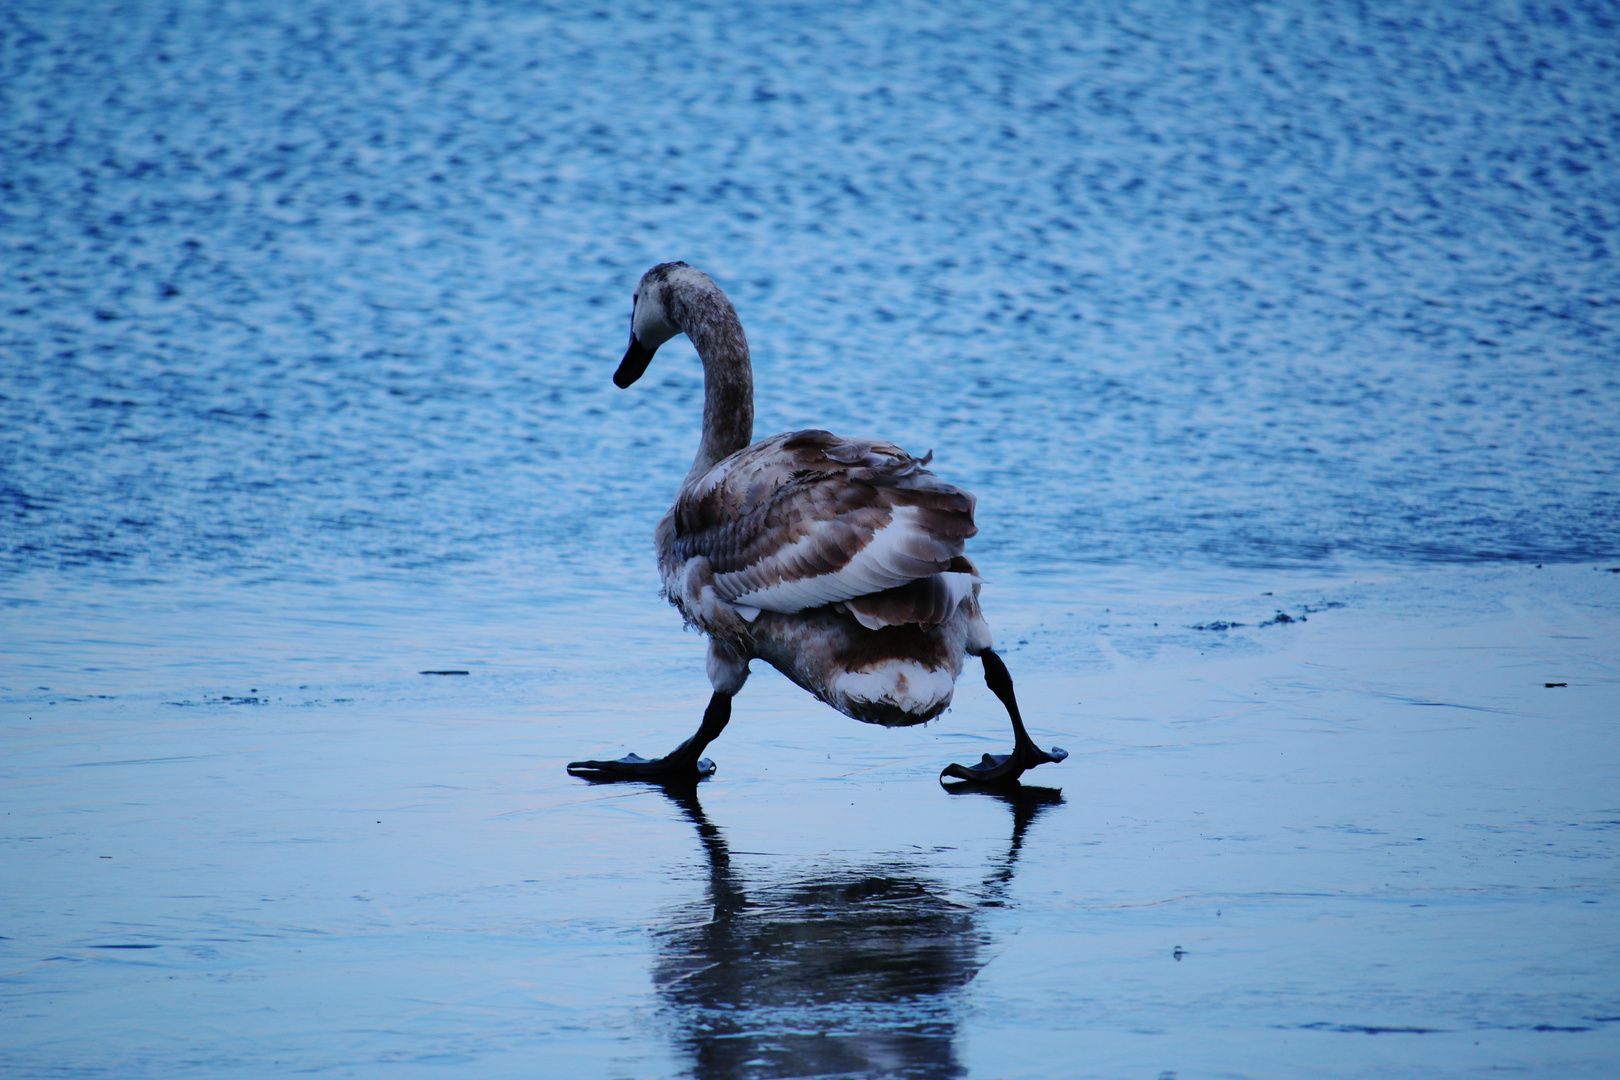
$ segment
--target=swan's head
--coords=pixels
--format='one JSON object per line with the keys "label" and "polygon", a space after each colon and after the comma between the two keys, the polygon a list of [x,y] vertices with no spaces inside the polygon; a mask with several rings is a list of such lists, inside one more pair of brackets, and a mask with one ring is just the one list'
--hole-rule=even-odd
{"label": "swan's head", "polygon": [[671,262],[658,265],[646,272],[637,286],[633,300],[632,332],[626,353],[614,376],[614,383],[621,388],[629,387],[644,373],[658,347],[682,331],[670,315],[676,290],[695,288],[706,291],[719,291],[707,275],[683,262]]}

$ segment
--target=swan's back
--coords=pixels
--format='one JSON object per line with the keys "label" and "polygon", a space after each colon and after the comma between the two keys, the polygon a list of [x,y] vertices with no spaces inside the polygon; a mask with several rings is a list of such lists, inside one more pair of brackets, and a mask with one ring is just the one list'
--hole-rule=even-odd
{"label": "swan's back", "polygon": [[660,561],[667,581],[694,559],[704,559],[716,594],[738,608],[790,613],[876,594],[955,570],[967,539],[975,535],[973,495],[938,479],[924,467],[928,463],[889,443],[844,438],[814,429],[778,435],[737,452],[683,485],[660,543]]}

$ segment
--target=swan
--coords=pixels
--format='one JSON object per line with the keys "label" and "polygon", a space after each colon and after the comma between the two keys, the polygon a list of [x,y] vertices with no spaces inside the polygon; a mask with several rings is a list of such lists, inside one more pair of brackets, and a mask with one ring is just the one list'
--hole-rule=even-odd
{"label": "swan", "polygon": [[749,347],[735,308],[710,276],[680,261],[647,270],[634,292],[631,338],[613,382],[626,389],[643,375],[659,345],[684,332],[703,361],[705,388],[701,443],[673,505],[656,527],[655,544],[665,597],[708,638],[707,672],[714,691],[697,732],[663,758],[574,761],[569,773],[594,780],[679,780],[710,775],[716,766],[701,754],[730,721],[732,699],[747,681],[751,659],[762,658],[812,695],[854,719],[894,727],[926,722],[946,710],[968,654],[981,659],[987,685],[1008,710],[1016,745],[1009,755],[984,755],[978,766],[948,765],[940,777],[987,785],[1012,784],[1026,770],[1068,757],[1063,749],[1039,750],[1025,730],[1006,665],[995,651],[979,602],[981,579],[963,549],[975,532],[973,496],[928,472],[932,452],[919,460],[889,442],[841,437],[815,428],[753,441],[753,389]]}

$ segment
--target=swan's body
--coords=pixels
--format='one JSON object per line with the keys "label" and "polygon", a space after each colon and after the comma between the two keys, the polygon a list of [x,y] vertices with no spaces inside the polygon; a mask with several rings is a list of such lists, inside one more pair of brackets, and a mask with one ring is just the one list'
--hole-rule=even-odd
{"label": "swan's body", "polygon": [[689,477],[657,531],[657,550],[666,593],[687,619],[711,637],[711,678],[740,688],[748,657],[761,657],[827,704],[857,719],[891,725],[924,722],[946,709],[966,651],[979,652],[990,644],[990,632],[978,611],[975,567],[961,554],[974,529],[972,496],[938,480],[910,455],[890,444],[843,439],[824,431],[808,430],[773,437],[730,455],[702,474]]}
{"label": "swan's body", "polygon": [[1012,779],[1029,767],[1067,755],[1036,750],[1023,731],[1008,678],[979,607],[979,578],[963,547],[975,533],[973,496],[936,478],[920,460],[890,443],[841,437],[816,429],[781,434],[752,444],[752,377],[746,339],[731,303],[708,276],[680,262],[653,267],[637,288],[631,344],[614,381],[624,388],[641,376],[657,347],[680,331],[689,334],[705,364],[703,441],[673,506],[657,526],[656,545],[665,594],[688,621],[709,636],[708,671],[715,694],[698,735],[665,759],[576,762],[569,769],[583,774],[645,778],[713,769],[697,755],[729,720],[730,700],[746,682],[749,660],[762,658],[816,697],[856,720],[906,726],[932,719],[947,707],[967,655],[982,656],[991,687],[1009,708],[1019,745],[1015,753],[971,769],[952,765],[946,773],[982,783]]}

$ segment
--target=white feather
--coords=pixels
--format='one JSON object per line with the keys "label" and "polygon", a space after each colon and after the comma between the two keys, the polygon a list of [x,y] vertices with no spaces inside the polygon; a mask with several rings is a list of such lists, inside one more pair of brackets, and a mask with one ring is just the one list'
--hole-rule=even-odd
{"label": "white feather", "polygon": [[912,660],[892,659],[882,662],[869,670],[843,672],[837,676],[835,685],[838,692],[855,701],[890,704],[908,713],[918,714],[933,711],[949,700],[954,689],[954,677],[949,670],[931,670]]}
{"label": "white feather", "polygon": [[[890,522],[874,533],[869,542],[837,571],[812,577],[787,579],[767,587],[727,597],[735,604],[788,614],[889,589],[916,579],[917,575],[894,568],[894,556],[910,537],[928,535],[919,522],[917,508],[902,506],[895,509]],[[774,553],[780,563],[791,563],[796,551],[812,551],[821,541],[813,532]],[[724,596],[738,586],[742,572],[715,575],[715,587]]]}

